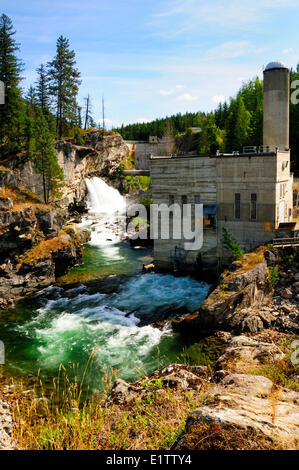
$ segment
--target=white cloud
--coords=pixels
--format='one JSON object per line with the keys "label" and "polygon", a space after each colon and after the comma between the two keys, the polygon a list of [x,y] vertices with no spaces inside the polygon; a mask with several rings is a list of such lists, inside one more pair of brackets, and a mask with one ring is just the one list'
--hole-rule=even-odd
{"label": "white cloud", "polygon": [[[119,123],[121,122],[109,118],[105,118],[105,125],[109,128],[116,127],[120,127],[122,123]],[[95,119],[95,122],[98,124],[102,124],[102,118],[98,118],[100,119]]]}
{"label": "white cloud", "polygon": [[168,96],[174,93],[174,91],[172,90],[159,90],[159,94],[163,96]]}
{"label": "white cloud", "polygon": [[281,52],[285,55],[289,54],[293,52],[293,48],[287,48],[289,49],[285,49]]}
{"label": "white cloud", "polygon": [[250,42],[248,41],[230,41],[232,42],[227,42],[220,45],[208,51],[208,55],[213,57],[213,58],[217,57],[225,59],[232,58],[236,58],[241,56],[247,53],[252,47]]}
{"label": "white cloud", "polygon": [[187,93],[180,95],[178,98],[178,100],[183,101],[193,101],[197,100],[197,97],[192,95],[188,93]]}
{"label": "white cloud", "polygon": [[195,0],[165,0],[162,4],[161,10],[154,15],[151,22],[151,26],[156,28],[156,34],[163,36],[167,38],[172,38],[191,30],[205,27],[211,27],[211,25],[228,28],[236,30],[241,30],[245,27],[256,28],[257,24],[262,24],[271,21],[271,15],[275,9],[284,9],[299,6],[299,0],[253,0],[249,1],[231,0],[215,0],[211,1]]}
{"label": "white cloud", "polygon": [[162,96],[169,96],[174,94],[178,92],[178,90],[184,89],[186,87],[183,85],[179,85],[181,84],[177,85],[172,89],[164,90],[159,90],[159,94]]}
{"label": "white cloud", "polygon": [[225,102],[225,97],[222,95],[215,95],[215,97],[214,95],[212,99],[213,101],[213,102],[217,104]]}

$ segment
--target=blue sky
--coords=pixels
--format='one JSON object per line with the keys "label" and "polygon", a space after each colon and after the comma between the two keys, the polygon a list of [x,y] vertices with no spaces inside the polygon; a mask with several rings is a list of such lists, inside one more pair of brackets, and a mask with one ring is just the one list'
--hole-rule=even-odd
{"label": "blue sky", "polygon": [[28,87],[36,78],[35,70],[40,63],[50,61],[54,55],[56,39],[61,34],[67,37],[76,53],[78,67],[82,75],[82,84],[80,88],[80,102],[89,93],[92,97],[95,120],[101,117],[101,97],[104,92],[108,124],[116,126],[122,123],[145,121],[179,112],[215,109],[219,101],[234,95],[243,81],[262,74],[263,67],[271,60],[282,60],[289,66],[295,67],[299,59],[299,41],[298,22],[299,0],[109,0],[17,0],[0,0],[1,12],[11,17],[21,46],[21,57],[25,64],[23,88]]}

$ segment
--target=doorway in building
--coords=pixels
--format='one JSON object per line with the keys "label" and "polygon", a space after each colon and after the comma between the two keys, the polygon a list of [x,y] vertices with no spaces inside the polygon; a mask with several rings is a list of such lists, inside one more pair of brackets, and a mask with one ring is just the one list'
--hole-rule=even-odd
{"label": "doorway in building", "polygon": [[285,219],[285,201],[281,201],[279,205],[279,221],[280,223],[284,223]]}

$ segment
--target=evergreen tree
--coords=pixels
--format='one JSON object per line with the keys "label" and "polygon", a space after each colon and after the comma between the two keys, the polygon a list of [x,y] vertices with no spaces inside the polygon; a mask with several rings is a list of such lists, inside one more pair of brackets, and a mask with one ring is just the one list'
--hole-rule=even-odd
{"label": "evergreen tree", "polygon": [[49,129],[47,121],[41,111],[37,110],[35,118],[34,145],[33,158],[32,158],[35,170],[37,173],[42,175],[44,199],[45,203],[49,203],[51,196],[55,198],[61,195],[60,191],[64,184],[64,177],[62,168],[59,165],[54,149],[54,136]]}
{"label": "evergreen tree", "polygon": [[50,105],[50,100],[49,81],[49,77],[48,72],[45,65],[41,64],[36,70],[38,76],[36,84],[36,90],[38,101],[39,106],[42,110],[42,111],[45,115],[48,111],[49,113]]}
{"label": "evergreen tree", "polygon": [[35,138],[36,124],[35,126],[36,113],[38,105],[38,100],[35,89],[31,86],[29,89],[27,94],[25,98],[26,104],[26,111],[24,125],[24,129],[25,147],[30,158],[32,157],[32,153],[34,149]]}
{"label": "evergreen tree", "polygon": [[238,150],[242,150],[243,146],[247,145],[250,143],[248,140],[250,133],[250,122],[251,116],[249,111],[247,111],[242,97],[240,93],[238,93],[237,98],[231,100],[229,111],[229,114],[226,125],[226,130],[228,145],[228,151]]}
{"label": "evergreen tree", "polygon": [[263,83],[257,77],[255,80],[251,80],[247,83],[243,85],[240,91],[246,110],[250,112],[250,124],[249,139],[251,143],[250,145],[261,145],[263,141]]}
{"label": "evergreen tree", "polygon": [[38,96],[34,87],[32,86],[30,86],[26,96],[24,100],[34,108],[37,108],[39,105]]}
{"label": "evergreen tree", "polygon": [[0,150],[2,155],[11,151],[20,150],[22,141],[22,130],[23,124],[22,120],[23,104],[21,97],[21,92],[19,85],[21,80],[22,64],[19,60],[16,55],[19,50],[19,46],[14,38],[15,32],[10,18],[3,13],[0,18],[0,80],[4,83],[5,89],[5,104],[0,106]]}
{"label": "evergreen tree", "polygon": [[62,36],[60,36],[57,41],[57,48],[56,55],[52,62],[49,63],[50,87],[50,92],[54,98],[56,118],[57,135],[59,139],[62,137],[64,123],[68,122],[72,124],[77,121],[78,114],[77,113],[78,107],[76,99],[80,83],[80,74],[76,67],[75,52],[70,49],[68,40]]}

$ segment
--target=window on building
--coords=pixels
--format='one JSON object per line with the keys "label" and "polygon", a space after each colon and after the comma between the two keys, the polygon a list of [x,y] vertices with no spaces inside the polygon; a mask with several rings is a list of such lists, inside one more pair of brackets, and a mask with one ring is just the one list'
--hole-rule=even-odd
{"label": "window on building", "polygon": [[241,197],[240,193],[235,193],[234,210],[234,215],[235,219],[240,219],[241,213]]}
{"label": "window on building", "polygon": [[213,214],[203,214],[203,221],[204,227],[205,229],[209,228],[214,229],[216,228],[216,216]]}
{"label": "window on building", "polygon": [[200,196],[198,195],[197,194],[194,198],[194,204],[200,204]]}
{"label": "window on building", "polygon": [[186,205],[187,203],[187,196],[186,195],[182,195],[181,199],[182,203],[182,205]]}
{"label": "window on building", "polygon": [[174,203],[174,195],[169,195],[169,206],[172,206]]}
{"label": "window on building", "polygon": [[203,207],[203,220],[204,228],[206,229],[210,228],[211,229],[215,229],[216,227],[217,221],[216,216],[218,205],[216,204],[204,204]]}
{"label": "window on building", "polygon": [[256,220],[257,218],[257,195],[256,193],[252,193],[251,196],[250,214],[250,219],[252,220]]}

